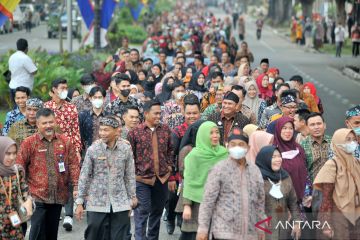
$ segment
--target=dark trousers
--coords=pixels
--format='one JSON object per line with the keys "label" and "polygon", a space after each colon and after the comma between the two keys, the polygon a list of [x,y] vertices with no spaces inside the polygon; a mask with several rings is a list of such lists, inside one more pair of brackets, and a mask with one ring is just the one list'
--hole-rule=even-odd
{"label": "dark trousers", "polygon": [[62,205],[58,204],[48,204],[36,202],[36,209],[31,219],[31,228],[29,236],[29,240],[56,240],[58,235],[59,218],[61,213]]}
{"label": "dark trousers", "polygon": [[194,232],[182,232],[180,236],[179,240],[196,240],[196,234],[198,233]]}
{"label": "dark trousers", "polygon": [[11,89],[10,87],[10,100],[13,106],[14,107],[16,103],[15,102],[14,97],[15,99],[15,89]]}
{"label": "dark trousers", "polygon": [[[163,185],[157,178],[154,185],[155,186],[151,186],[140,182],[136,182],[136,194],[138,199],[139,205],[134,211],[135,229],[135,240],[155,240],[159,239],[160,222],[162,214],[167,198],[168,193],[168,189],[167,182]],[[146,234],[146,229],[148,230]]]}
{"label": "dark trousers", "polygon": [[26,32],[31,32],[31,26],[32,28],[31,23],[32,25],[31,21],[26,21],[25,26],[26,24]]}
{"label": "dark trousers", "polygon": [[129,234],[131,226],[130,222],[129,211],[125,211],[113,213],[112,208],[110,213],[92,212],[87,212],[87,223],[88,225],[85,231],[85,239],[88,240],[131,240],[131,234]]}
{"label": "dark trousers", "polygon": [[341,57],[341,52],[343,44],[343,42],[336,42],[336,57]]}
{"label": "dark trousers", "polygon": [[261,29],[257,29],[256,33],[257,39],[258,40],[260,40],[261,36],[262,29],[261,31]]}
{"label": "dark trousers", "polygon": [[179,198],[177,195],[177,191],[173,192],[169,192],[169,197],[167,203],[167,221],[174,222],[177,214],[175,211],[176,206]]}
{"label": "dark trousers", "polygon": [[359,55],[359,48],[360,42],[353,42],[352,49],[352,54],[355,58],[356,57]]}
{"label": "dark trousers", "polygon": [[64,207],[65,209],[65,216],[70,216],[72,219],[73,215],[73,207],[74,203],[73,196],[73,188],[71,182],[68,187],[69,194],[69,198],[67,203],[66,203]]}

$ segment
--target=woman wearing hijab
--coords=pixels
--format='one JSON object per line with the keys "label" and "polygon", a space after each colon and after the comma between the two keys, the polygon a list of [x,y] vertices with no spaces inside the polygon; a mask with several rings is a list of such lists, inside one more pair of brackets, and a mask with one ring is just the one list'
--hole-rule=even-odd
{"label": "woman wearing hijab", "polygon": [[162,90],[160,94],[158,96],[157,94],[157,99],[162,105],[171,98],[172,94],[172,92],[174,89],[175,79],[172,77],[167,77],[163,82],[162,86]]}
{"label": "woman wearing hijab", "polygon": [[[17,147],[15,141],[8,137],[4,137],[0,136],[0,189],[1,187],[0,196],[0,239],[23,239],[26,232],[22,230],[20,223],[18,225],[14,223],[15,217],[15,212],[19,217],[18,208],[18,196],[20,193],[25,202],[23,206],[26,210],[28,216],[32,215],[32,202],[31,198],[28,194],[28,187],[25,180],[25,173],[23,169],[15,164],[17,152]],[[21,193],[18,192],[20,188]]]}
{"label": "woman wearing hijab", "polygon": [[238,70],[237,76],[235,77],[234,78],[234,83],[237,85],[243,86],[244,88],[245,82],[250,77],[250,67],[248,63],[245,63],[241,64]]}
{"label": "woman wearing hijab", "polygon": [[182,233],[180,239],[185,240],[195,240],[198,226],[198,216],[200,204],[202,200],[204,189],[208,174],[208,171],[218,162],[227,158],[228,154],[227,149],[220,145],[220,133],[218,128],[214,122],[206,121],[200,126],[196,136],[196,147],[192,149],[185,159],[183,201],[184,209],[183,214]]}
{"label": "woman wearing hijab", "polygon": [[260,98],[259,97],[259,90],[255,81],[250,81],[245,84],[245,88],[246,92],[245,99],[244,98],[243,104],[250,108],[251,111],[255,113],[256,119],[258,125],[260,122],[261,117],[263,113],[263,112],[267,106],[266,101]]}
{"label": "woman wearing hijab", "polygon": [[[317,95],[317,90],[314,84],[310,82],[308,82],[304,84],[303,88],[303,92],[309,94],[311,94],[313,96],[318,107],[319,112],[322,114],[324,112],[321,100]],[[305,102],[305,99],[304,100]]]}
{"label": "woman wearing hijab", "polygon": [[293,119],[289,117],[285,116],[280,118],[276,121],[275,130],[274,141],[273,145],[277,147],[282,155],[283,161],[282,167],[288,172],[293,182],[297,197],[299,203],[301,203],[305,194],[305,190],[307,182],[308,173],[305,165],[306,159],[305,153],[303,149],[295,140]]}
{"label": "woman wearing hijab", "polygon": [[259,97],[264,100],[266,101],[268,107],[271,103],[273,94],[271,87],[271,85],[269,82],[269,76],[266,74],[261,74],[256,80],[257,85],[259,89]]}
{"label": "woman wearing hijab", "polygon": [[194,74],[189,84],[189,88],[187,89],[191,90],[191,92],[197,96],[199,100],[199,102],[201,102],[203,95],[208,91],[205,86],[205,81],[206,77],[204,73],[200,72],[198,72]]}
{"label": "woman wearing hijab", "polygon": [[272,145],[274,140],[274,135],[271,134],[264,131],[255,131],[249,138],[249,150],[247,153],[246,158],[251,161],[254,162],[255,162],[256,157],[259,152],[263,147],[268,145]]}
{"label": "woman wearing hijab", "polygon": [[260,170],[264,180],[265,200],[265,214],[272,217],[270,224],[270,230],[273,234],[267,234],[265,238],[270,240],[287,239],[293,239],[289,236],[292,235],[294,239],[300,239],[300,226],[296,223],[290,235],[290,227],[288,230],[280,227],[276,229],[276,225],[281,221],[284,226],[289,217],[288,211],[292,217],[290,221],[301,221],[299,208],[297,202],[297,198],[292,181],[288,174],[282,167],[283,160],[280,151],[274,146],[269,145],[262,148],[256,158],[256,164]]}
{"label": "woman wearing hijab", "polygon": [[190,82],[194,74],[194,69],[191,67],[187,67],[186,70],[185,75],[182,79],[182,80],[184,84],[186,89],[188,89]]}
{"label": "woman wearing hijab", "polygon": [[322,192],[322,200],[319,212],[319,219],[322,223],[327,222],[331,229],[328,228],[322,229],[322,235],[328,238],[345,240],[350,239],[360,239],[360,182],[360,164],[353,155],[357,145],[356,134],[350,129],[343,128],[336,131],[332,137],[331,148],[334,153],[332,159],[326,162],[314,180],[314,187]]}

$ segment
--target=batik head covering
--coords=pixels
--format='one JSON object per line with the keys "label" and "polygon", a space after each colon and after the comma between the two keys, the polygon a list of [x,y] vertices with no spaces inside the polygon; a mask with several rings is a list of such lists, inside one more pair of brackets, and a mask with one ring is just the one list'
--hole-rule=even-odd
{"label": "batik head covering", "polygon": [[26,106],[28,107],[32,107],[40,109],[43,108],[43,101],[38,98],[31,98],[26,101]]}
{"label": "batik head covering", "polygon": [[120,125],[119,121],[115,118],[110,116],[104,116],[106,117],[101,117],[99,121],[99,124],[105,126],[113,127],[114,128],[118,128]]}
{"label": "batik head covering", "polygon": [[346,119],[348,119],[355,116],[360,116],[360,104],[356,106],[351,108],[350,109],[346,111]]}

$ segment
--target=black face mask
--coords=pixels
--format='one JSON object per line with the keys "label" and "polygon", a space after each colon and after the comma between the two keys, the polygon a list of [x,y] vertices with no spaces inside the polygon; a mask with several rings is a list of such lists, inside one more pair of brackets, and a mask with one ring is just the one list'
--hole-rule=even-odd
{"label": "black face mask", "polygon": [[174,85],[172,82],[171,84],[167,84],[167,85],[169,89],[169,90],[173,91],[174,89]]}
{"label": "black face mask", "polygon": [[127,97],[129,96],[131,90],[129,89],[124,89],[126,90],[121,90],[120,92],[122,96]]}

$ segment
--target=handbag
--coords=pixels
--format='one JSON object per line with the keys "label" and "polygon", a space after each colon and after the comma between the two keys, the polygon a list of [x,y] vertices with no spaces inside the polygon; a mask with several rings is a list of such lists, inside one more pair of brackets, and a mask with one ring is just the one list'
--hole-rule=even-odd
{"label": "handbag", "polygon": [[35,209],[35,205],[33,201],[31,199],[31,208],[32,210],[30,214],[29,215],[27,209],[23,206],[25,202],[21,191],[20,185],[20,181],[19,172],[17,166],[15,165],[17,181],[18,194],[17,197],[18,203],[17,212],[21,221],[21,223],[27,222],[31,217],[32,216]]}

